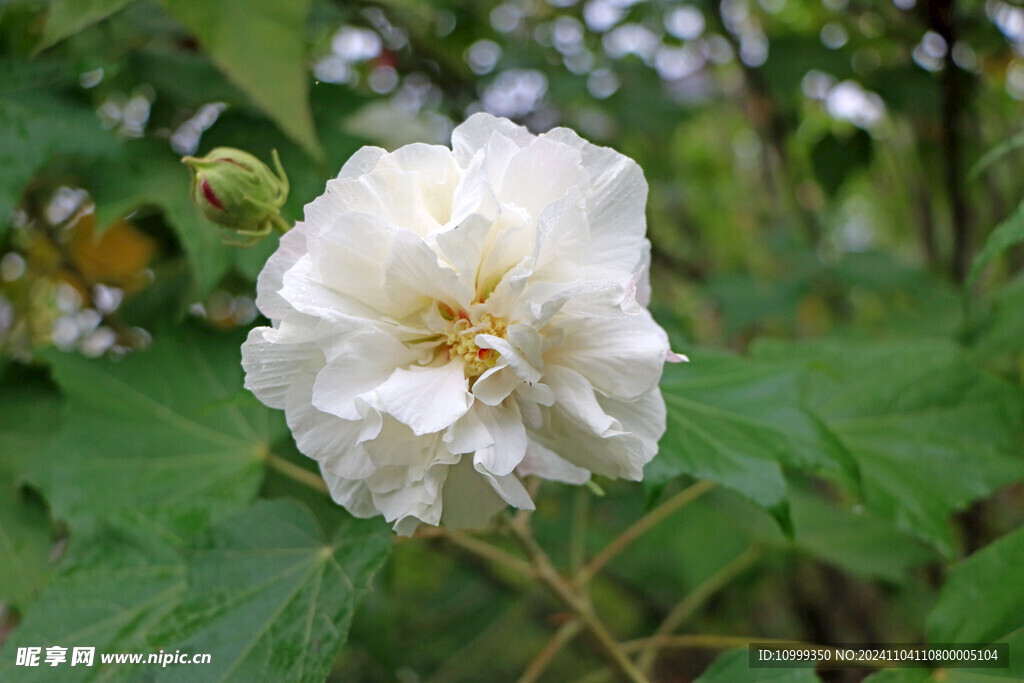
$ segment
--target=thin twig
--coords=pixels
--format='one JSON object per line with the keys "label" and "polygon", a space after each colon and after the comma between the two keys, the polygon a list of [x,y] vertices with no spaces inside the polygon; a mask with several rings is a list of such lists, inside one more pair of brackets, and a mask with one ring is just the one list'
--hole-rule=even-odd
{"label": "thin twig", "polygon": [[[669,635],[674,631],[714,595],[758,560],[764,551],[756,544],[729,562],[682,599],[668,614],[653,634],[654,638]],[[638,667],[645,673],[649,673],[657,657],[658,648],[654,645],[641,651],[638,660]]]}
{"label": "thin twig", "polygon": [[313,472],[291,462],[279,456],[268,450],[263,453],[263,459],[269,467],[281,473],[290,478],[311,488],[324,493],[329,493],[328,486],[321,476]]}
{"label": "thin twig", "polygon": [[446,541],[470,553],[478,556],[493,563],[510,569],[527,577],[534,577],[536,573],[533,566],[529,563],[488,543],[464,534],[449,533],[442,536]]}
{"label": "thin twig", "polygon": [[573,515],[569,541],[569,568],[571,572],[578,572],[585,562],[586,548],[586,540],[590,507],[591,492],[586,487],[579,487],[575,493],[573,503]]}
{"label": "thin twig", "polygon": [[647,679],[636,667],[628,657],[594,611],[588,599],[579,593],[557,572],[546,553],[535,540],[528,527],[524,525],[512,524],[510,528],[523,547],[535,570],[537,578],[548,587],[559,600],[574,613],[594,638],[603,654],[614,669],[623,679],[635,683],[647,683]]}
{"label": "thin twig", "polygon": [[752,643],[779,644],[799,644],[795,641],[767,638],[759,638],[743,636],[726,636],[706,634],[695,634],[691,635],[668,635],[652,636],[633,640],[621,643],[621,647],[625,652],[630,653],[644,650],[651,647],[659,649],[677,648],[714,649],[728,649],[750,645]]}
{"label": "thin twig", "polygon": [[530,661],[517,683],[535,683],[557,655],[584,627],[578,619],[573,619],[563,624],[555,633],[544,648]]}
{"label": "thin twig", "polygon": [[577,575],[576,580],[580,585],[584,585],[617,555],[640,536],[651,528],[682,507],[695,500],[715,486],[714,482],[704,480],[681,491],[647,513],[619,535],[583,567]]}

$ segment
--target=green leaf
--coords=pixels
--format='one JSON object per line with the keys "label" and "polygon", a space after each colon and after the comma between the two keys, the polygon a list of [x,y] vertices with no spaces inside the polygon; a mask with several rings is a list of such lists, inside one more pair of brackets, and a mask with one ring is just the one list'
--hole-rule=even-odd
{"label": "green leaf", "polygon": [[968,181],[974,181],[989,167],[998,160],[1010,153],[1016,150],[1024,148],[1024,133],[1019,133],[995,146],[983,155],[971,168],[968,175]]}
{"label": "green leaf", "polygon": [[1024,461],[1019,454],[1019,437],[1024,424],[1024,396],[1019,389],[971,368],[966,354],[953,344],[935,339],[883,344],[837,341],[796,344],[764,342],[755,346],[755,356],[801,360],[814,370],[806,386],[807,402],[858,461],[865,505],[948,555],[953,551],[947,520],[950,513],[1024,475]]}
{"label": "green leaf", "polygon": [[16,484],[0,471],[0,601],[21,609],[31,601],[44,585],[50,572],[50,556],[52,540],[52,531],[49,517],[44,507],[37,501],[28,499]]}
{"label": "green leaf", "polygon": [[722,653],[715,661],[694,683],[815,683],[821,681],[813,668],[769,668],[757,669],[749,667],[749,657],[748,648],[740,648]]}
{"label": "green leaf", "polygon": [[22,466],[43,451],[59,424],[60,418],[60,402],[56,393],[27,383],[23,378],[16,378],[3,384],[0,396],[0,477],[5,476],[14,481],[19,481]]}
{"label": "green leaf", "polygon": [[985,643],[1000,640],[1011,632],[1024,627],[1024,527],[1021,527],[971,555],[954,566],[940,594],[938,602],[928,618],[927,625],[930,640],[934,642],[970,642]]}
{"label": "green leaf", "polygon": [[46,583],[51,570],[50,560],[53,532],[48,512],[39,500],[28,495],[20,486],[22,466],[43,451],[59,422],[59,401],[57,394],[33,383],[16,363],[4,373],[4,383],[0,387],[0,601],[21,609],[31,601]]}
{"label": "green leaf", "polygon": [[232,80],[293,139],[319,161],[324,155],[317,138],[309,104],[309,75],[306,68],[306,21],[311,0],[296,0],[292,2],[277,2],[273,0],[223,0],[219,2],[197,2],[193,0],[162,0],[168,12],[188,28],[199,40],[214,62]]}
{"label": "green leaf", "polygon": [[[137,518],[133,522],[91,523],[82,527],[81,534],[73,537],[68,555],[62,563],[60,575],[43,592],[27,611],[24,620],[11,635],[0,655],[0,680],[35,681],[138,680],[139,671],[127,665],[100,667],[101,652],[137,652],[146,654],[156,650],[147,644],[147,634],[162,622],[177,603],[185,586],[185,567],[171,541],[157,528]],[[69,663],[72,647],[96,647],[95,662],[93,667],[61,665],[58,679],[51,667],[15,667],[15,653],[18,647],[45,647],[53,645],[67,647]]]}
{"label": "green leaf", "polygon": [[48,354],[55,378],[66,396],[64,422],[45,455],[28,465],[27,477],[44,491],[56,516],[75,524],[92,515],[110,516],[130,510],[141,511],[185,531],[198,527],[208,519],[246,504],[256,493],[262,476],[262,460],[269,446],[284,433],[283,420],[243,392],[238,336],[205,334],[182,328],[174,332],[155,331],[152,347],[119,360],[107,359],[90,360],[76,354],[55,352]]}
{"label": "green leaf", "polygon": [[655,486],[682,474],[712,480],[738,491],[760,505],[769,509],[785,523],[787,512],[787,488],[782,467],[813,470],[844,470],[851,479],[856,479],[856,470],[852,461],[822,425],[801,406],[800,370],[782,364],[753,362],[726,355],[702,353],[691,354],[692,363],[667,367],[661,386],[668,410],[668,427],[656,457],[647,467],[644,480]]}
{"label": "green leaf", "polygon": [[828,562],[853,574],[867,578],[876,578],[896,583],[906,582],[912,568],[935,559],[934,551],[914,538],[893,528],[891,524],[859,506],[850,509],[824,500],[807,492],[794,490],[791,497],[795,534],[793,545],[800,552]]}
{"label": "green leaf", "polygon": [[[329,542],[308,510],[290,501],[262,502],[215,525],[187,551],[189,591],[187,598],[169,619],[159,642],[174,642],[164,649],[211,653],[213,663],[190,670],[190,681],[324,681],[336,654],[345,639],[356,607],[368,590],[370,581],[390,553],[391,533],[381,521],[347,520]],[[161,671],[158,680],[180,680],[174,671]]]}
{"label": "green leaf", "polygon": [[0,241],[4,237],[13,211],[20,199],[23,189],[39,169],[58,156],[77,155],[102,156],[113,152],[117,147],[113,137],[101,129],[99,119],[92,109],[55,98],[21,93],[16,100],[0,98]]}
{"label": "green leaf", "polygon": [[140,141],[126,145],[123,154],[93,167],[86,176],[85,183],[96,204],[97,225],[103,228],[143,206],[154,206],[160,209],[178,237],[192,267],[198,296],[202,297],[212,289],[231,268],[233,247],[224,244],[222,230],[204,219],[191,201],[189,172],[169,148]]}
{"label": "green leaf", "polygon": [[971,340],[971,348],[977,361],[987,367],[1011,370],[1015,355],[1024,350],[1024,277],[1016,277],[992,293],[990,310],[986,311]]}
{"label": "green leaf", "polygon": [[77,33],[90,25],[102,20],[135,0],[51,0],[43,38],[36,50],[41,51]]}
{"label": "green leaf", "polygon": [[984,265],[1007,249],[1019,243],[1024,241],[1024,202],[1021,202],[1013,213],[1003,221],[993,230],[981,252],[974,259],[969,276],[968,281],[973,282],[979,274]]}

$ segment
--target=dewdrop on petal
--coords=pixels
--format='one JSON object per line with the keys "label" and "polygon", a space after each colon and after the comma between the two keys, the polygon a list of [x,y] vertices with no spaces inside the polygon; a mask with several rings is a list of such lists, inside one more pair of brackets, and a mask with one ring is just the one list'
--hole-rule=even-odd
{"label": "dewdrop on petal", "polygon": [[280,210],[288,196],[289,184],[276,151],[272,152],[276,173],[256,157],[239,149],[220,147],[201,158],[186,156],[182,160],[192,172],[191,194],[193,202],[208,220],[235,233],[247,244],[254,243],[271,232],[275,226],[285,233],[288,227],[280,216]]}
{"label": "dewdrop on petal", "polygon": [[591,474],[639,480],[665,429],[665,405],[658,387],[665,361],[685,360],[670,351],[666,335],[646,310],[650,245],[645,236],[646,183],[638,164],[611,149],[596,147],[563,127],[537,136],[505,119],[478,113],[454,130],[451,148],[416,143],[391,152],[368,146],[357,152],[305,211],[305,219],[285,235],[259,277],[257,305],[273,326],[253,329],[242,349],[247,387],[268,406],[283,409],[300,451],[316,460],[334,499],[358,517],[383,515],[400,534],[412,534],[420,523],[458,528],[484,525],[502,507],[534,508],[521,478],[530,475],[576,484],[588,483]]}

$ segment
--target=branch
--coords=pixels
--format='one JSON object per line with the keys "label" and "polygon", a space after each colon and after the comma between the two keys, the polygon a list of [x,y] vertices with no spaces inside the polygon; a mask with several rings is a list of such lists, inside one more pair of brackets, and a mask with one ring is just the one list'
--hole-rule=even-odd
{"label": "branch", "polygon": [[464,534],[447,533],[442,536],[446,541],[460,548],[465,551],[482,558],[490,562],[510,569],[529,578],[534,578],[536,573],[533,566],[521,559],[485,542]]}
{"label": "branch", "polygon": [[623,679],[635,683],[647,683],[647,679],[636,667],[628,657],[594,611],[588,599],[576,592],[554,567],[545,551],[537,543],[527,526],[513,523],[510,528],[523,547],[532,564],[538,579],[547,586],[562,603],[573,612],[595,639],[603,654],[614,669]]}
{"label": "branch", "polygon": [[548,643],[528,665],[517,683],[535,683],[543,673],[554,658],[561,650],[567,644],[582,630],[583,626],[578,619],[572,619],[561,626],[555,633]]}
{"label": "branch", "polygon": [[279,456],[268,450],[263,452],[263,459],[268,466],[273,469],[298,482],[318,491],[329,494],[328,486],[321,476],[315,473],[291,462]]}
{"label": "branch", "polygon": [[580,585],[584,585],[618,554],[645,532],[682,507],[695,500],[715,486],[714,482],[704,480],[697,483],[676,494],[665,502],[651,510],[624,531],[584,566],[577,575],[576,580]]}
{"label": "branch", "polygon": [[[653,638],[668,636],[716,593],[756,562],[762,555],[762,549],[757,546],[752,546],[725,565],[686,596],[671,610],[653,634]],[[638,659],[638,665],[642,672],[648,673],[656,660],[658,649],[654,644],[642,650]]]}

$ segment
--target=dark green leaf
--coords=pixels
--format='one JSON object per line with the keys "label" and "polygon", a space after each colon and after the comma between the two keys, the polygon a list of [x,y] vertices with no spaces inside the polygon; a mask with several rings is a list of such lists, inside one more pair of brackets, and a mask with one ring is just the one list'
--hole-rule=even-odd
{"label": "dark green leaf", "polygon": [[60,422],[60,401],[55,391],[49,391],[41,387],[31,385],[21,377],[4,383],[0,397],[0,476],[5,476],[14,481],[19,481],[22,466],[36,457],[43,451]]}
{"label": "dark green leaf", "polygon": [[22,465],[38,456],[59,424],[59,401],[55,392],[47,390],[26,379],[21,372],[10,372],[14,377],[5,377],[0,393],[0,601],[21,609],[36,595],[45,583],[50,573],[50,558],[53,535],[49,515],[44,505],[20,487]]}
{"label": "dark green leaf", "polygon": [[49,557],[51,552],[52,532],[49,517],[43,505],[37,500],[30,500],[12,480],[0,472],[0,601],[21,608],[33,599],[45,583],[50,571]]}
{"label": "dark green leaf", "polygon": [[[369,587],[369,582],[390,553],[391,533],[380,521],[348,520],[329,542],[309,512],[295,502],[262,502],[213,526],[187,553],[189,592],[186,600],[170,618],[160,638],[171,649],[212,654],[212,664],[191,670],[190,681],[324,681],[340,645],[345,641],[353,613]],[[179,680],[177,671],[162,671],[159,680]]]}
{"label": "dark green leaf", "polygon": [[893,528],[891,524],[859,506],[850,508],[827,502],[806,492],[794,490],[791,495],[792,512],[795,530],[794,546],[801,552],[835,565],[850,573],[868,578],[876,578],[898,583],[906,581],[911,569],[935,558],[934,552],[914,538]]}
{"label": "dark green leaf", "polygon": [[73,523],[93,515],[111,515],[128,510],[143,511],[187,531],[214,516],[245,504],[255,495],[261,478],[263,458],[269,445],[285,432],[279,414],[271,412],[243,393],[238,336],[204,334],[183,329],[176,332],[156,331],[153,346],[120,360],[90,360],[76,354],[55,352],[48,354],[55,378],[66,395],[65,420],[46,453],[28,466],[26,476],[40,486],[53,506],[55,516]]}
{"label": "dark green leaf", "polygon": [[661,384],[668,410],[668,429],[661,442],[659,454],[647,467],[644,479],[654,486],[682,474],[713,480],[736,490],[782,517],[786,515],[787,497],[783,467],[817,470],[844,470],[849,477],[856,479],[855,467],[844,451],[814,417],[801,407],[800,372],[790,366],[772,363],[758,363],[723,355],[691,353],[692,363],[668,367]]}
{"label": "dark green leaf", "polygon": [[309,105],[309,76],[306,69],[305,44],[306,19],[311,0],[298,0],[283,3],[272,0],[223,0],[219,2],[196,2],[192,0],[163,0],[168,12],[194,33],[214,62],[286,133],[317,159],[323,159],[323,152],[318,141]]}
{"label": "dark green leaf", "polygon": [[1019,437],[1024,415],[1024,398],[1018,388],[985,375],[970,366],[967,356],[951,342],[921,341],[886,344],[832,341],[800,344],[762,343],[754,348],[759,357],[798,359],[815,369],[807,386],[807,406],[818,414],[858,461],[866,506],[950,555],[953,547],[946,521],[950,513],[1024,475],[1024,460],[1019,455]]}
{"label": "dark green leaf", "polygon": [[51,0],[43,38],[37,50],[42,50],[59,42],[77,33],[88,26],[105,18],[129,4],[135,0]]}
{"label": "dark green leaf", "polygon": [[15,99],[0,99],[0,240],[4,236],[12,213],[26,185],[38,170],[59,155],[107,155],[117,149],[113,138],[101,129],[99,118],[92,109],[54,98],[21,94]]}
{"label": "dark green leaf", "polygon": [[960,562],[951,571],[948,579],[943,587],[937,604],[927,619],[929,638],[934,642],[970,642],[985,643],[1000,640],[1011,632],[1024,627],[1024,526],[999,539]]}
{"label": "dark green leaf", "polygon": [[191,201],[189,172],[169,148],[161,148],[142,142],[130,143],[117,158],[95,166],[88,174],[86,184],[96,204],[97,224],[102,228],[143,206],[155,206],[162,210],[166,219],[177,235],[193,269],[198,296],[203,296],[213,288],[231,267],[233,247],[223,244],[224,231],[204,219]]}
{"label": "dark green leaf", "polygon": [[969,276],[969,281],[973,281],[977,277],[984,265],[1004,251],[1024,240],[1024,202],[1022,202],[1011,215],[1004,220],[993,230],[981,252],[974,259]]}
{"label": "dark green leaf", "polygon": [[982,173],[989,168],[992,164],[1013,151],[1024,148],[1024,133],[1020,133],[1002,142],[984,154],[971,168],[968,175],[968,180],[973,181]]}
{"label": "dark green leaf", "polygon": [[[162,622],[177,603],[185,587],[185,567],[173,545],[159,528],[137,518],[132,522],[86,524],[72,541],[68,556],[62,563],[60,576],[44,590],[39,599],[28,609],[24,620],[9,638],[0,656],[0,679],[22,681],[139,680],[139,670],[127,665],[100,667],[99,656],[103,652],[135,652],[147,654],[156,650],[147,643],[147,636],[155,626]],[[93,667],[61,665],[58,679],[52,667],[15,667],[15,653],[18,647],[47,647],[53,645],[66,646],[69,663],[73,647],[96,647],[95,661]]]}
{"label": "dark green leaf", "polygon": [[1012,361],[1014,354],[1024,351],[1024,278],[1018,277],[999,288],[992,296],[991,307],[971,339],[971,347],[976,359],[987,367],[993,366],[1000,367],[1000,362],[1009,357]]}

